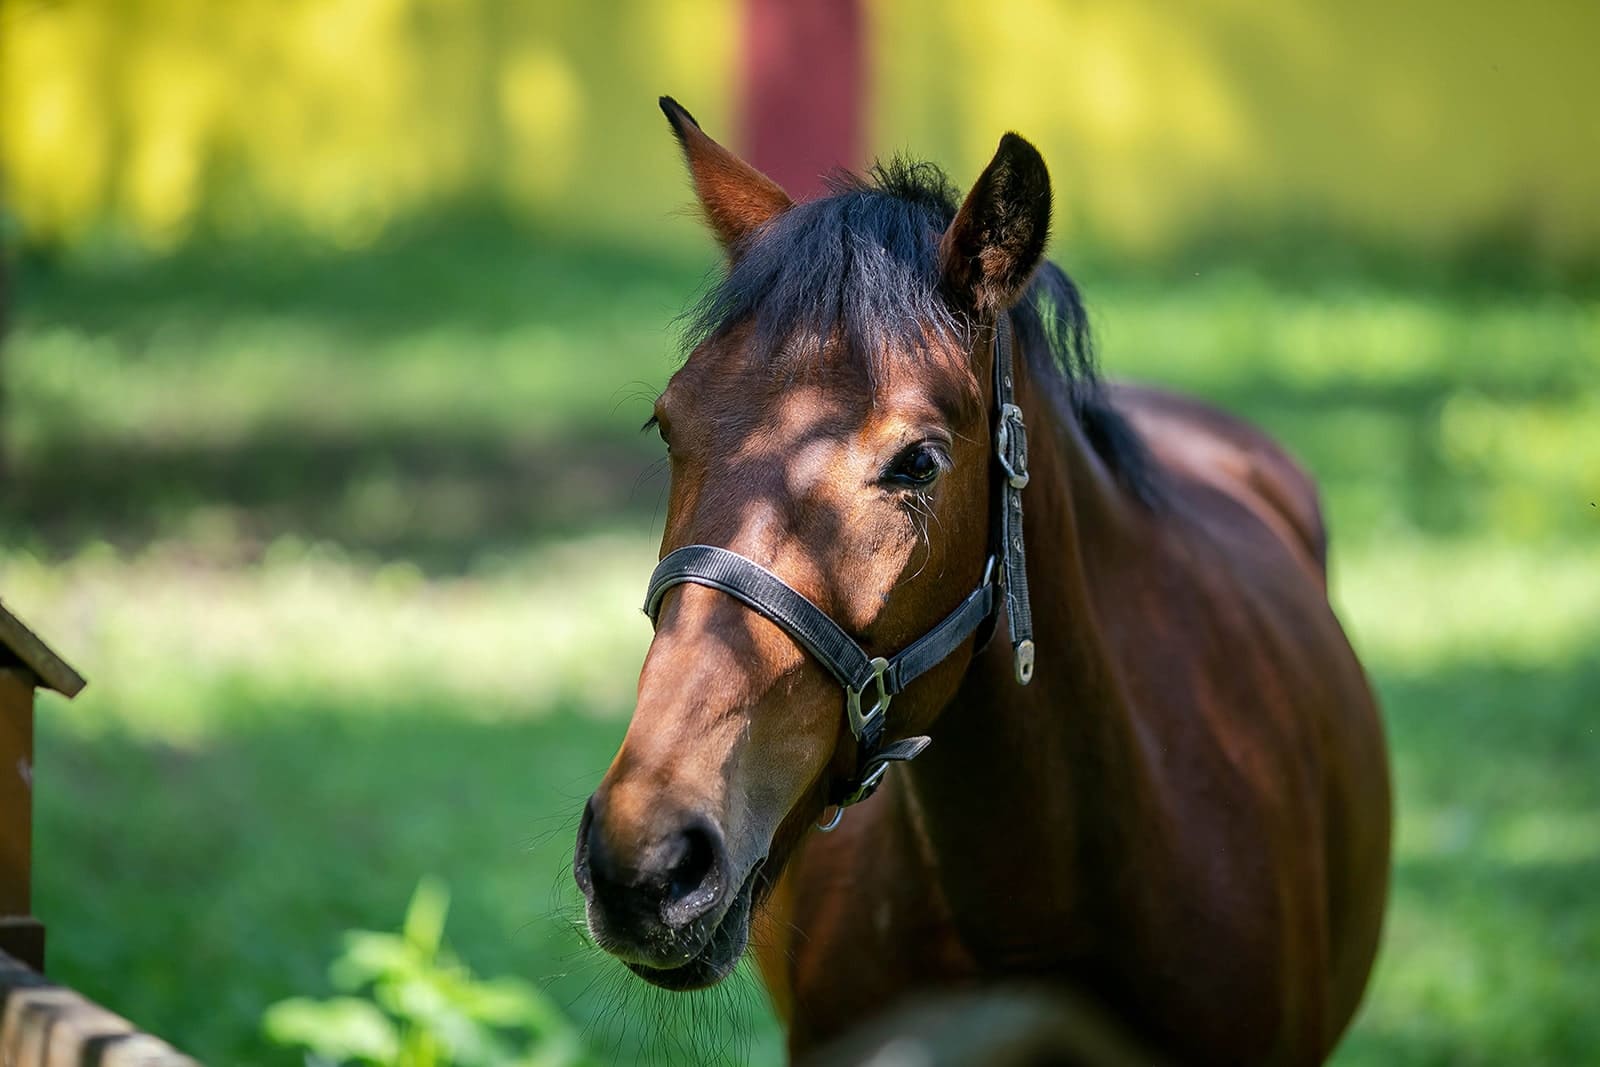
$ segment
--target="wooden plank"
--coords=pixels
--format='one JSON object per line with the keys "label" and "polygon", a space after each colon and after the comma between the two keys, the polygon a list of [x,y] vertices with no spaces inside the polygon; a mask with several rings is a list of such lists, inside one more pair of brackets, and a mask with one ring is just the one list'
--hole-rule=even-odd
{"label": "wooden plank", "polygon": [[86,684],[85,679],[50,649],[0,602],[0,643],[10,649],[38,678],[41,684],[70,698],[78,693]]}
{"label": "wooden plank", "polygon": [[0,1063],[7,1067],[83,1067],[92,1063],[104,1067],[200,1067],[199,1063],[159,1039],[138,1030],[133,1024],[65,987],[56,985],[4,953],[0,953]]}
{"label": "wooden plank", "polygon": [[33,677],[27,670],[19,668],[0,668],[0,916],[26,916],[30,911],[32,835],[32,787],[34,744]]}
{"label": "wooden plank", "polygon": [[45,930],[42,924],[30,915],[31,898],[34,677],[24,668],[0,668],[0,949],[42,971],[44,963]]}

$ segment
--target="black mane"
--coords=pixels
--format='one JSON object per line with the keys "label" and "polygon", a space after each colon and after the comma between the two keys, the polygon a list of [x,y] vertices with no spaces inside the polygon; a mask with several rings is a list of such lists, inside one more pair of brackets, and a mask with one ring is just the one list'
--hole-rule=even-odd
{"label": "black mane", "polygon": [[[756,231],[738,251],[729,270],[688,315],[685,339],[689,348],[749,322],[755,348],[787,361],[814,359],[825,342],[833,338],[876,379],[881,369],[875,364],[889,351],[927,351],[940,341],[971,348],[975,324],[940,292],[938,242],[959,209],[958,192],[935,164],[898,160],[874,165],[865,177],[841,172],[830,179],[831,196],[798,204]],[[1151,464],[1136,431],[1110,404],[1099,378],[1087,314],[1076,286],[1058,266],[1048,261],[1039,268],[1024,298],[1010,312],[1032,378],[1050,385],[1059,412],[1077,420],[1096,451],[1127,487],[1144,499],[1151,498]]]}

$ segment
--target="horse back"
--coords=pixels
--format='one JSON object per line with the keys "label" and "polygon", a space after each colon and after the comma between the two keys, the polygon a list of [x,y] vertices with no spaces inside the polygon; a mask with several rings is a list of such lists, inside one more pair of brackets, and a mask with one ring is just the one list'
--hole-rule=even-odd
{"label": "horse back", "polygon": [[1131,421],[1161,466],[1215,487],[1247,507],[1312,564],[1320,582],[1326,585],[1327,537],[1315,484],[1305,470],[1271,437],[1246,421],[1192,398],[1144,386],[1119,383],[1110,388],[1113,404]]}

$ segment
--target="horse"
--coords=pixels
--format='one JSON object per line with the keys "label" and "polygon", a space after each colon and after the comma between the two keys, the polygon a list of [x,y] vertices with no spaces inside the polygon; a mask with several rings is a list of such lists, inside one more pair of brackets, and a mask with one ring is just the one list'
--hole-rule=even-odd
{"label": "horse", "polygon": [[1316,1064],[1328,1056],[1359,1006],[1378,947],[1390,864],[1391,782],[1376,697],[1326,597],[1326,532],[1312,479],[1261,430],[1195,399],[1100,379],[1078,288],[1044,254],[1053,202],[1046,164],[1031,143],[1009,132],[964,199],[933,165],[897,160],[834,178],[827,196],[800,202],[713,139],[671,98],[660,99],[705,219],[725,254],[724,270],[686,319],[686,357],[653,406],[671,472],[661,558],[645,607],[655,626],[625,738],[580,818],[573,867],[593,941],[653,986],[684,991],[721,982],[749,949],[797,1060],[916,996],[1020,982],[1072,998],[1160,1057],[1188,1063]]}

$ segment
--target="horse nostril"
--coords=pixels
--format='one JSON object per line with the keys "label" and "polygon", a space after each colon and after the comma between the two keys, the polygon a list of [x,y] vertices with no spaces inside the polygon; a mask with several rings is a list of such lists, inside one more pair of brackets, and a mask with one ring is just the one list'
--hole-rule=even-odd
{"label": "horse nostril", "polygon": [[693,910],[696,896],[704,891],[715,892],[713,875],[716,865],[717,851],[710,832],[701,825],[692,825],[680,833],[674,845],[674,852],[666,871],[665,909],[685,911]]}
{"label": "horse nostril", "polygon": [[655,922],[679,929],[713,909],[722,898],[724,858],[721,833],[715,825],[695,815],[642,850],[614,848],[602,830],[603,816],[592,801],[580,825],[573,871],[581,891],[612,921],[630,925]]}
{"label": "horse nostril", "polygon": [[574,852],[573,869],[574,878],[581,891],[587,896],[592,890],[593,886],[590,868],[590,841],[594,820],[594,799],[592,795],[583,810],[577,834],[577,839]]}

